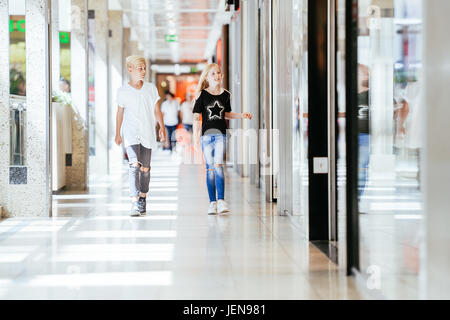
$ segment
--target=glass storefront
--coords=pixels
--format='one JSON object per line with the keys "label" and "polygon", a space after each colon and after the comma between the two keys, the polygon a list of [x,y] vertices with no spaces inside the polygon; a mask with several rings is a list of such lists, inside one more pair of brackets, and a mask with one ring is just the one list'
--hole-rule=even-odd
{"label": "glass storefront", "polygon": [[358,121],[358,171],[359,239],[360,272],[372,280],[370,289],[395,292],[395,283],[388,280],[395,276],[405,286],[411,289],[417,289],[419,266],[419,246],[421,234],[422,210],[420,163],[422,156],[423,119],[420,115],[424,107],[421,103],[421,82],[422,0],[359,0],[358,5],[359,18],[358,25],[357,105]]}
{"label": "glass storefront", "polygon": [[95,145],[95,21],[93,18],[89,18],[88,21],[88,89],[89,121],[89,156],[95,156],[96,152]]}
{"label": "glass storefront", "polygon": [[293,190],[294,214],[308,215],[308,187],[309,183],[308,178],[309,171],[308,164],[308,64],[308,46],[307,37],[308,33],[307,14],[307,0],[293,0],[293,17],[292,21],[293,47],[293,63],[292,84],[293,100],[292,104],[293,134],[292,144],[293,148]]}
{"label": "glass storefront", "polygon": [[60,73],[59,77],[61,81],[60,86],[60,90],[64,92],[70,92],[71,74],[71,55],[70,46],[71,36],[70,32],[64,32],[60,31],[59,35],[60,43]]}
{"label": "glass storefront", "polygon": [[9,51],[10,103],[10,166],[23,166],[26,164],[25,153],[26,108],[26,45],[25,36],[26,32],[25,27],[25,0],[20,1],[9,2],[9,21],[10,41]]}
{"label": "glass storefront", "polygon": [[346,216],[347,212],[346,200],[347,182],[346,178],[347,174],[346,161],[347,161],[346,154],[346,57],[346,1],[344,0],[337,1],[336,14],[337,27],[336,34],[337,39],[336,44],[336,92],[337,102],[336,129],[337,133],[336,150],[336,198],[337,222],[338,256],[338,261],[343,264],[347,259],[346,241],[347,235],[347,230],[346,228],[347,220]]}

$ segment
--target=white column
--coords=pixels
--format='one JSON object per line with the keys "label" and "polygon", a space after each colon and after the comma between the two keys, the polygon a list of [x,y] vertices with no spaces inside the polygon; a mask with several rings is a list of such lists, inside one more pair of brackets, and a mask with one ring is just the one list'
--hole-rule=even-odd
{"label": "white column", "polygon": [[110,130],[108,139],[110,147],[110,168],[117,164],[121,169],[122,152],[122,148],[117,146],[114,142],[115,133],[116,127],[115,123],[117,108],[117,104],[116,100],[117,90],[122,86],[123,62],[123,11],[109,11],[109,16],[111,36],[109,39],[109,70],[110,78],[109,76],[110,84],[110,104],[109,108],[110,112],[109,123]]}
{"label": "white column", "polygon": [[[292,172],[292,159],[293,155],[292,148],[292,119],[293,115],[292,108],[292,65],[291,61],[292,57],[292,2],[278,0],[273,3],[274,7],[273,23],[274,31],[274,55],[273,59],[274,69],[274,105],[273,109],[274,119],[273,118],[274,125],[279,131],[278,138],[276,131],[274,135],[273,148],[274,168],[279,170],[279,177],[277,190],[278,212],[281,216],[287,213],[292,214],[293,210],[292,185],[293,187]],[[275,169],[274,172],[274,181],[277,173]]]}
{"label": "white column", "polygon": [[257,156],[258,136],[259,121],[258,112],[258,91],[259,83],[257,79],[258,69],[258,59],[254,58],[258,56],[258,2],[256,1],[247,1],[242,2],[243,24],[243,44],[242,57],[243,61],[242,68],[242,89],[243,111],[250,112],[253,116],[253,121],[243,120],[236,120],[241,123],[245,134],[242,138],[243,159],[245,159],[245,163],[243,167],[243,176],[249,176],[252,184],[255,184],[257,180],[259,167],[256,160]]}
{"label": "white column", "polygon": [[129,54],[132,55],[137,55],[139,54],[138,49],[138,42],[135,40],[131,40],[130,43],[130,50]]}
{"label": "white column", "polygon": [[26,178],[22,177],[25,184],[10,185],[7,191],[8,197],[6,208],[11,216],[49,216],[51,195],[49,165],[49,107],[50,103],[49,90],[49,72],[48,29],[48,0],[26,0],[26,101],[27,109],[26,113],[25,148],[25,157]]}
{"label": "white column", "polygon": [[370,51],[371,55],[369,68],[370,72],[370,103],[371,107],[370,114],[371,151],[369,183],[383,186],[395,184],[395,157],[393,153],[393,146],[394,138],[393,134],[394,122],[393,118],[394,80],[393,68],[394,62],[394,41],[395,37],[394,22],[394,4],[393,0],[372,0],[371,4],[379,8],[379,18],[373,18],[373,24],[370,31]]}
{"label": "white column", "polygon": [[84,190],[87,186],[88,160],[89,151],[88,144],[88,70],[87,15],[87,0],[72,0],[71,7],[72,18],[71,27],[71,85],[72,107],[74,114],[72,125],[72,166],[66,168],[66,184],[71,189],[77,189]]}
{"label": "white column", "polygon": [[108,145],[108,114],[109,102],[108,79],[109,76],[108,71],[108,0],[89,0],[89,9],[95,11],[95,37],[94,41],[95,51],[95,57],[91,57],[95,60],[95,111],[94,115],[95,127],[95,156],[91,156],[90,163],[90,173],[95,174],[107,174],[109,166]]}
{"label": "white column", "polygon": [[131,29],[129,28],[123,28],[123,33],[122,35],[123,39],[122,62],[123,68],[122,75],[123,83],[129,82],[128,81],[128,73],[126,67],[126,59],[130,54],[130,45]]}
{"label": "white column", "polygon": [[[9,186],[9,166],[10,162],[9,158],[10,152],[9,147],[10,143],[9,122],[9,28],[5,27],[9,25],[8,0],[0,0],[0,25],[3,26],[0,30],[0,61],[3,61],[0,64],[0,188],[3,192],[0,192],[0,207],[3,206],[5,211],[6,211],[7,194]],[[1,219],[2,212],[0,212],[0,217]]]}
{"label": "white column", "polygon": [[423,258],[426,290],[425,299],[450,299],[450,252],[449,248],[450,238],[449,228],[450,224],[450,199],[448,195],[450,188],[450,129],[449,125],[450,113],[449,103],[450,99],[450,41],[448,41],[448,30],[450,23],[448,16],[450,9],[450,2],[446,0],[424,1],[424,32],[423,36],[424,60],[424,101],[425,111],[423,116],[426,120],[426,132],[423,169],[425,202],[424,211],[426,222],[426,252]]}

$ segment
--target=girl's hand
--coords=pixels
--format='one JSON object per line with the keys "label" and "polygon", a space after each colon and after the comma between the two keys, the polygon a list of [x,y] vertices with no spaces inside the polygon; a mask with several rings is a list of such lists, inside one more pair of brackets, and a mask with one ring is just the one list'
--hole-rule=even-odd
{"label": "girl's hand", "polygon": [[243,119],[250,119],[251,120],[252,119],[252,115],[250,113],[246,112],[244,113],[243,114]]}

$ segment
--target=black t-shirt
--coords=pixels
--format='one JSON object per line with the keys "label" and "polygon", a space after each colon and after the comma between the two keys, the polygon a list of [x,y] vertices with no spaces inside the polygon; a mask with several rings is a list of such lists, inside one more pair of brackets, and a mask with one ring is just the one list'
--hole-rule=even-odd
{"label": "black t-shirt", "polygon": [[358,104],[357,111],[358,109],[358,129],[359,133],[369,133],[369,116],[370,118],[369,109],[369,91],[365,91],[358,94],[357,102]]}
{"label": "black t-shirt", "polygon": [[217,95],[213,95],[205,90],[202,91],[194,106],[193,113],[198,113],[202,114],[202,135],[209,134],[215,134],[219,133],[226,134],[227,126],[225,119],[225,112],[231,112],[230,95],[229,91],[224,90],[223,94]]}

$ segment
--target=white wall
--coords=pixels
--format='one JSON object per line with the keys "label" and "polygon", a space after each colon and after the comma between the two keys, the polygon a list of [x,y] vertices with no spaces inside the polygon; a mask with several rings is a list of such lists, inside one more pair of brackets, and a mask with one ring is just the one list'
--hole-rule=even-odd
{"label": "white wall", "polygon": [[426,288],[424,297],[430,299],[450,299],[450,234],[449,230],[450,222],[450,197],[448,196],[450,187],[450,129],[448,125],[450,114],[449,102],[450,98],[450,43],[448,33],[450,26],[448,15],[450,11],[450,0],[428,0],[424,6],[424,75],[425,105],[426,131],[424,169],[424,177],[426,228],[426,253],[422,260],[424,264],[424,284]]}

